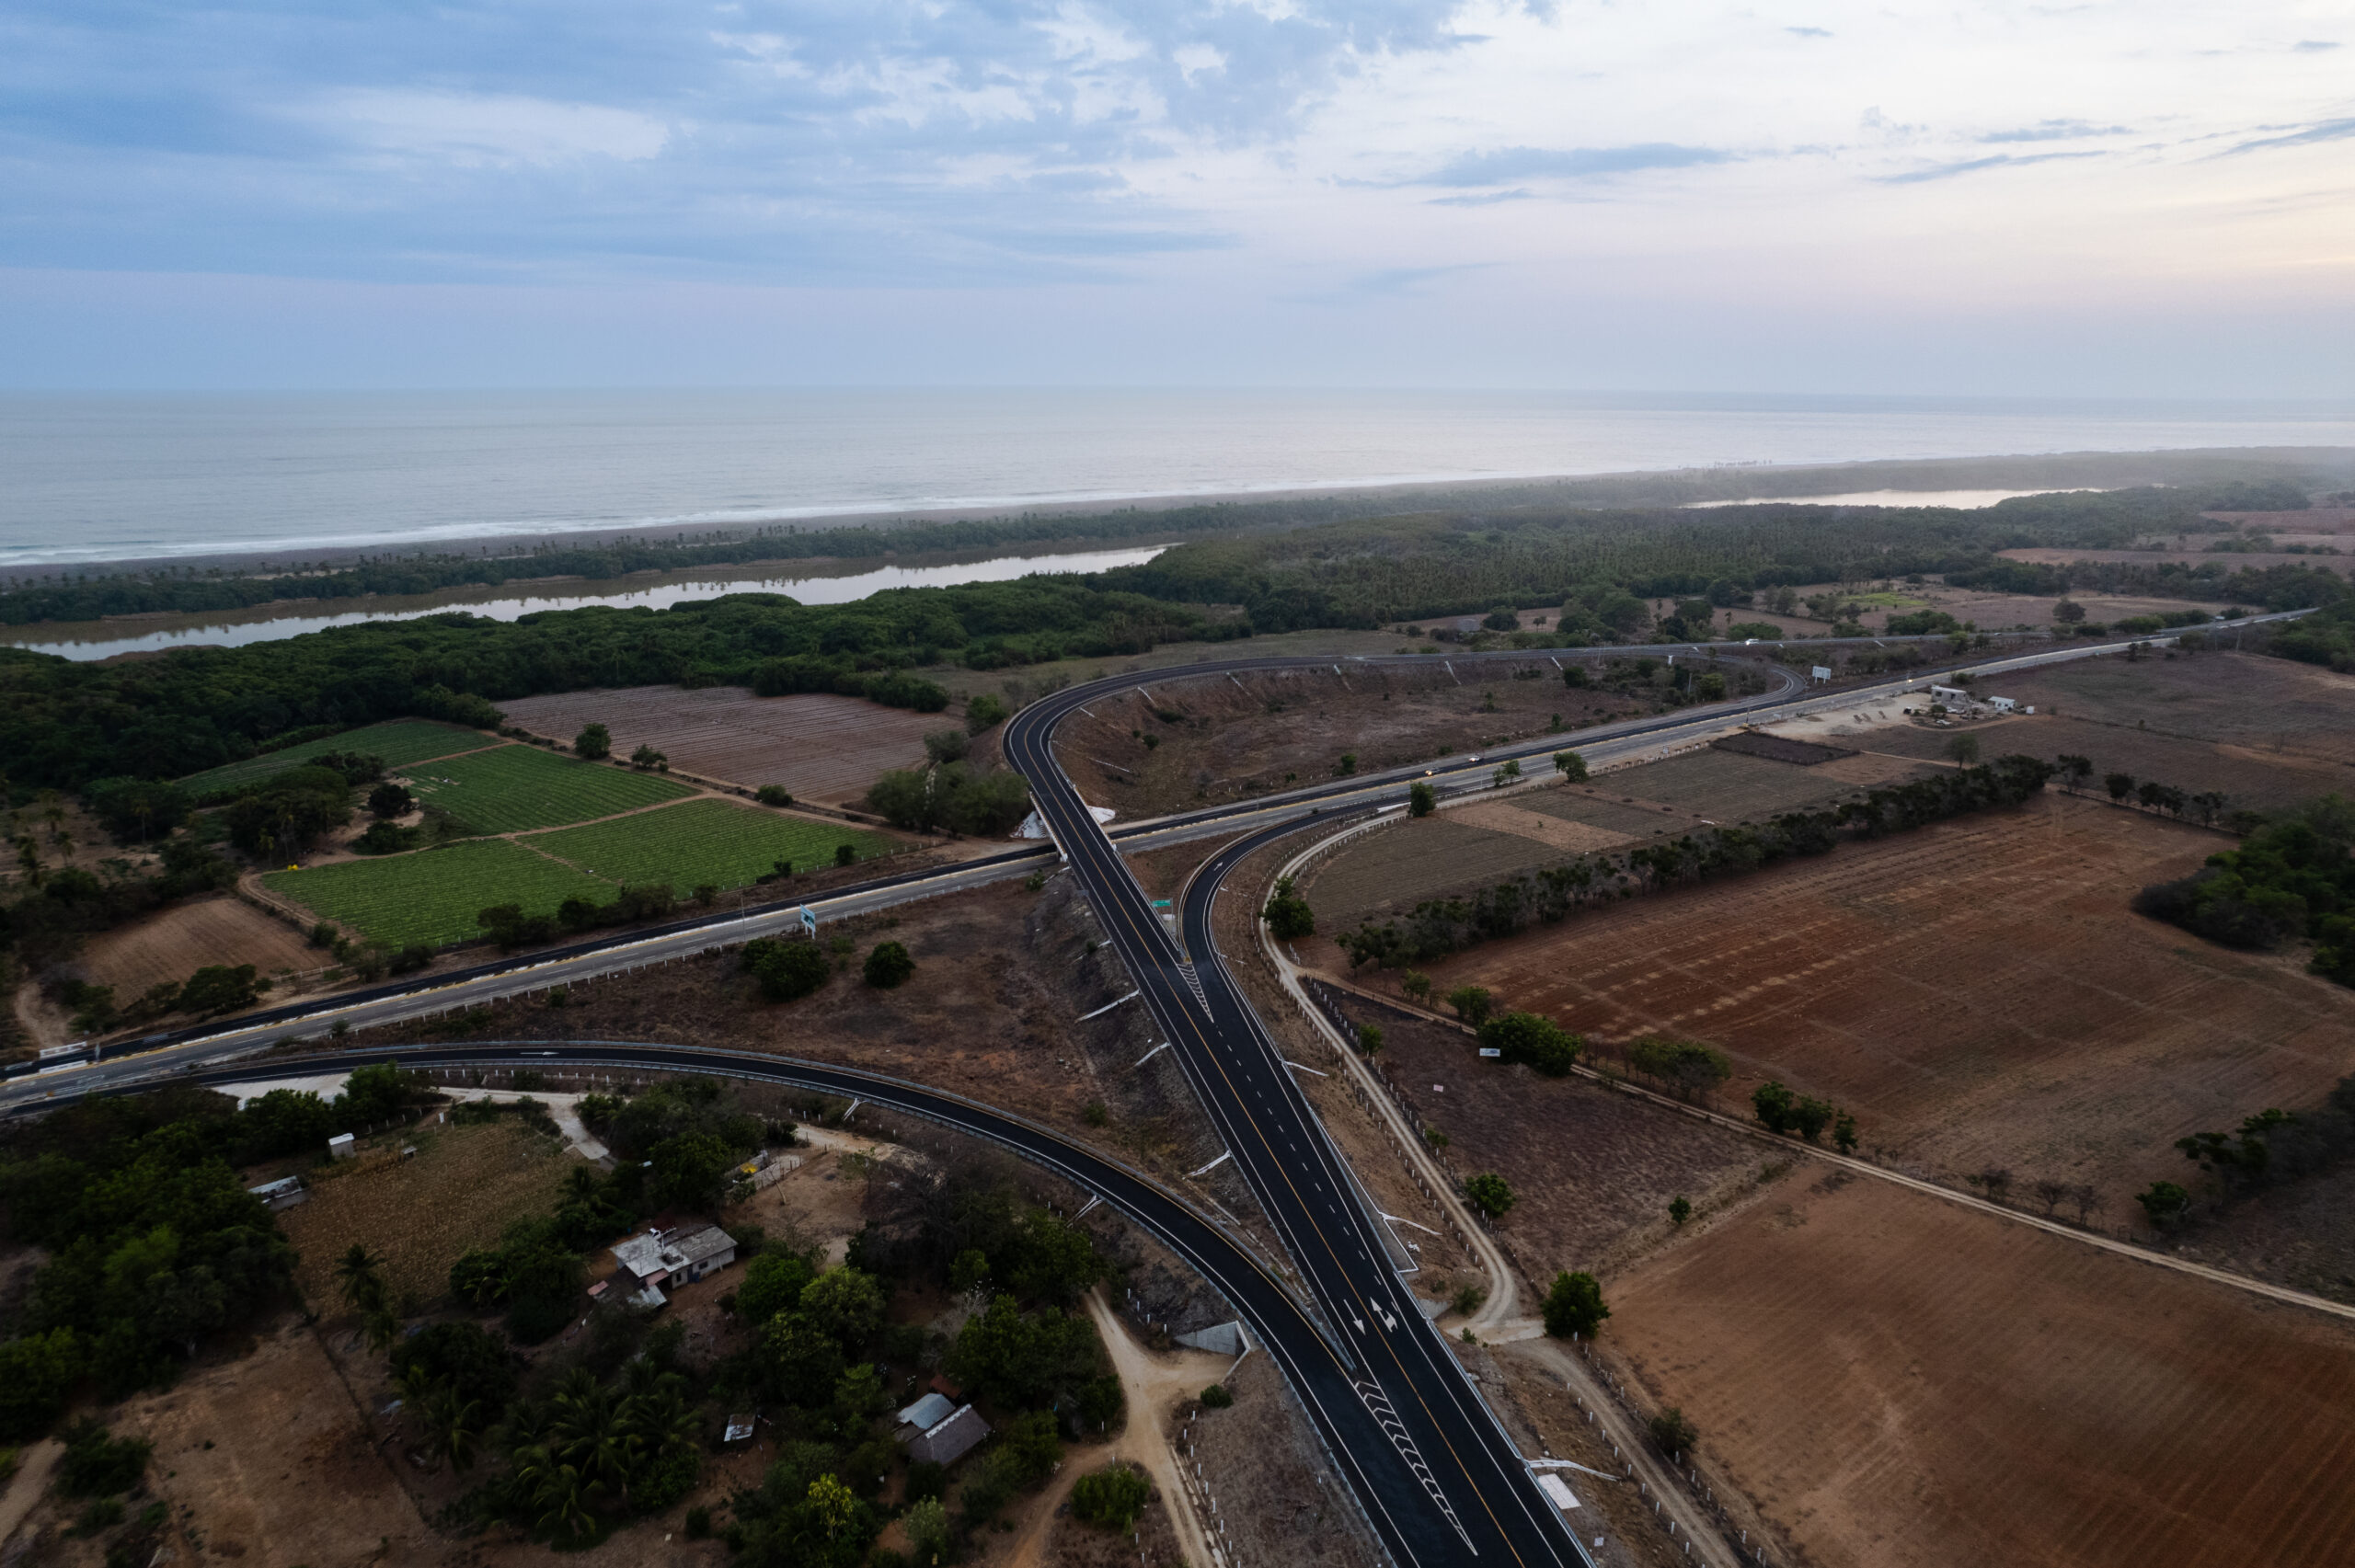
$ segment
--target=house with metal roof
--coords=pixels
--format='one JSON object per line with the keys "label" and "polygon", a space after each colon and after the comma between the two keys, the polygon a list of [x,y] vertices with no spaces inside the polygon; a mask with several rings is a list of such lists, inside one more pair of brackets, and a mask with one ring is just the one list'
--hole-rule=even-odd
{"label": "house with metal roof", "polygon": [[905,1438],[910,1462],[952,1463],[982,1442],[992,1430],[971,1404],[965,1404],[933,1425]]}
{"label": "house with metal roof", "polygon": [[651,1229],[642,1235],[631,1237],[611,1249],[613,1256],[638,1288],[633,1299],[646,1305],[658,1306],[665,1302],[660,1288],[693,1283],[733,1263],[737,1242],[718,1226],[706,1226],[692,1231]]}

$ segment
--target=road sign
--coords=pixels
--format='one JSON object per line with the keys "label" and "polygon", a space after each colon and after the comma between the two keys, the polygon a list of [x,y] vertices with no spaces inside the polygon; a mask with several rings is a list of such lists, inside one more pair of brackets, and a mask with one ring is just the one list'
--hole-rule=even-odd
{"label": "road sign", "polygon": [[815,914],[808,906],[804,905],[799,910],[800,921],[806,933],[814,936],[818,924],[818,920]]}
{"label": "road sign", "polygon": [[1817,666],[1811,668],[1811,675],[1814,680],[1820,681],[1827,681],[1832,678],[1832,670],[1827,667]]}
{"label": "road sign", "polygon": [[1151,900],[1151,907],[1157,909],[1167,909],[1172,907],[1172,901],[1166,898]]}

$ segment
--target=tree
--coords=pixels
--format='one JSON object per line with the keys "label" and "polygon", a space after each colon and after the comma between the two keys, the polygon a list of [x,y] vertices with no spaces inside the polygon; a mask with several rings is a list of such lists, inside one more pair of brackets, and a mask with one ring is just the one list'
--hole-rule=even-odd
{"label": "tree", "polygon": [[2179,1184],[2162,1180],[2154,1182],[2135,1198],[2143,1209],[2150,1223],[2155,1228],[2165,1228],[2180,1219],[2189,1207],[2190,1196]]}
{"label": "tree", "polygon": [[1575,784],[1586,782],[1589,776],[1587,764],[1581,753],[1574,750],[1556,752],[1553,759],[1556,771],[1563,775],[1566,782]]}
{"label": "tree", "polygon": [[803,1289],[799,1309],[817,1327],[833,1336],[848,1353],[865,1345],[880,1327],[885,1307],[885,1293],[873,1276],[846,1265],[821,1275]]}
{"label": "tree", "polygon": [[1697,1430],[1679,1407],[1671,1406],[1655,1414],[1648,1424],[1649,1434],[1660,1448],[1672,1455],[1680,1455],[1692,1449],[1697,1441]]}
{"label": "tree", "polygon": [[848,867],[856,864],[857,857],[856,846],[848,841],[836,844],[833,859],[836,867]]}
{"label": "tree", "polygon": [[648,1192],[658,1207],[702,1207],[714,1201],[730,1170],[744,1158],[742,1151],[714,1133],[688,1132],[664,1139],[650,1149],[647,1174]]}
{"label": "tree", "polygon": [[31,1333],[0,1344],[0,1441],[21,1442],[38,1436],[54,1422],[84,1372],[86,1356],[84,1346],[73,1327],[61,1325],[43,1333]]}
{"label": "tree", "polygon": [[2073,793],[2082,788],[2094,773],[2094,765],[2090,759],[2080,754],[2061,754],[2055,759],[2065,787]]}
{"label": "tree", "polygon": [[1086,1525],[1124,1534],[1132,1528],[1148,1502],[1151,1489],[1144,1476],[1126,1464],[1117,1463],[1078,1479],[1073,1485],[1071,1500],[1074,1516]]}
{"label": "tree", "polygon": [[641,743],[632,753],[629,760],[632,766],[642,771],[650,769],[668,772],[667,756],[648,743]]}
{"label": "tree", "polygon": [[844,1356],[836,1340],[804,1312],[790,1310],[775,1316],[762,1332],[758,1356],[773,1392],[789,1402],[810,1397],[810,1390],[831,1390],[844,1372]]}
{"label": "tree", "polygon": [[1491,993],[1484,988],[1465,984],[1447,993],[1444,999],[1462,1021],[1476,1028],[1488,1019],[1492,1002]]}
{"label": "tree", "polygon": [[1542,1313],[1545,1333],[1551,1337],[1592,1336],[1610,1313],[1594,1276],[1581,1271],[1558,1273],[1543,1303]]}
{"label": "tree", "polygon": [[1657,1036],[1642,1036],[1630,1044],[1627,1055],[1630,1067],[1656,1080],[1681,1095],[1706,1094],[1730,1077],[1730,1062],[1724,1053],[1701,1042]]}
{"label": "tree", "polygon": [[911,1560],[916,1568],[936,1568],[949,1562],[950,1527],[945,1507],[937,1497],[926,1497],[913,1503],[902,1518],[902,1529],[909,1542]]}
{"label": "tree", "polygon": [[1530,1065],[1544,1076],[1559,1077],[1568,1075],[1584,1043],[1582,1036],[1568,1033],[1544,1015],[1514,1012],[1490,1019],[1479,1025],[1478,1037],[1482,1047],[1498,1049],[1506,1063]]}
{"label": "tree", "polygon": [[760,804],[779,808],[789,807],[793,804],[794,796],[782,784],[768,784],[759,786],[754,795]]}
{"label": "tree", "polygon": [[1975,764],[1980,761],[1981,748],[1977,735],[1965,733],[1953,736],[1945,746],[1944,754],[1950,760],[1966,766]]}
{"label": "tree", "polygon": [[812,941],[757,937],[744,945],[740,967],[753,975],[764,998],[773,1001],[791,1001],[809,994],[823,984],[833,972],[824,956]]}
{"label": "tree", "polygon": [[1362,1054],[1370,1058],[1379,1054],[1384,1045],[1384,1033],[1379,1026],[1372,1024],[1359,1024],[1355,1030],[1357,1047]]}
{"label": "tree", "polygon": [[354,1242],[337,1264],[336,1274],[346,1304],[362,1314],[385,1299],[385,1289],[381,1276],[382,1258],[369,1252],[363,1243]]}
{"label": "tree", "polygon": [[1312,935],[1315,930],[1315,916],[1306,900],[1295,892],[1293,878],[1287,876],[1277,878],[1270,898],[1261,913],[1272,934],[1279,940],[1292,941]]}
{"label": "tree", "polygon": [[1430,815],[1436,807],[1436,792],[1429,783],[1418,781],[1410,785],[1408,802],[1409,817],[1419,818]]}
{"label": "tree", "polygon": [[1400,980],[1401,992],[1410,999],[1428,1005],[1432,990],[1432,983],[1428,975],[1412,969],[1403,972]]}
{"label": "tree", "polygon": [[968,734],[977,736],[1003,722],[1009,713],[1005,700],[994,694],[983,693],[970,700],[966,705],[965,721]]}
{"label": "tree", "polygon": [[1338,776],[1345,777],[1353,776],[1357,771],[1358,758],[1354,752],[1345,752],[1339,757],[1336,771]]}
{"label": "tree", "polygon": [[865,984],[877,989],[894,989],[913,976],[915,965],[906,947],[898,941],[879,943],[867,955],[863,970]]}
{"label": "tree", "polygon": [[2112,803],[2122,803],[2133,789],[2135,783],[2133,775],[2122,773],[2111,773],[2104,775],[2103,784]]}
{"label": "tree", "polygon": [[1832,1127],[1833,1142],[1843,1155],[1853,1154],[1858,1141],[1856,1123],[1853,1116],[1844,1111],[1837,1116]]}
{"label": "tree", "polygon": [[581,729],[576,738],[573,748],[578,755],[585,760],[601,761],[611,756],[611,736],[608,727],[601,723],[589,723]]}
{"label": "tree", "polygon": [[1692,1206],[1688,1198],[1681,1195],[1672,1199],[1669,1207],[1669,1213],[1673,1224],[1681,1228],[1690,1218],[1692,1211]]}
{"label": "tree", "polygon": [[1787,1130],[1795,1131],[1808,1142],[1813,1143],[1832,1121],[1836,1114],[1834,1107],[1825,1102],[1809,1097],[1801,1097],[1789,1108]]}
{"label": "tree", "polygon": [[1464,1184],[1466,1199],[1487,1218],[1492,1221],[1502,1218],[1517,1203],[1517,1198],[1502,1177],[1492,1173],[1483,1173],[1471,1177]]}
{"label": "tree", "polygon": [[756,1254],[745,1266],[743,1277],[736,1292],[736,1312],[744,1322],[757,1328],[764,1325],[778,1313],[798,1306],[803,1291],[817,1276],[806,1258],[789,1252],[771,1251]]}
{"label": "tree", "polygon": [[2056,602],[2052,614],[2053,621],[2061,624],[2074,625],[2083,623],[2086,618],[2086,611],[2083,605],[2064,597]]}
{"label": "tree", "polygon": [[1752,1103],[1755,1118],[1770,1131],[1780,1133],[1789,1129],[1797,1097],[1778,1081],[1770,1080],[1753,1091]]}
{"label": "tree", "polygon": [[381,820],[390,819],[406,814],[414,808],[414,798],[410,791],[402,784],[388,780],[377,784],[367,795],[366,805],[372,815]]}
{"label": "tree", "polygon": [[210,1017],[241,1010],[253,1005],[273,982],[258,977],[255,965],[226,966],[214,965],[199,968],[181,988],[178,1001],[178,1010]]}

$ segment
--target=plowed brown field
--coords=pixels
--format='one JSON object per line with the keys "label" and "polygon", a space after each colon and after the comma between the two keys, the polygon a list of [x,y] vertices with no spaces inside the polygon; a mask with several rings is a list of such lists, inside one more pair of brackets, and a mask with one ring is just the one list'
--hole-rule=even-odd
{"label": "plowed brown field", "polygon": [[[2090,802],[2051,795],[2022,810],[1973,817],[1737,878],[1630,901],[1455,956],[1430,969],[1439,993],[1466,982],[1490,987],[1503,1006],[1531,1009],[1614,1039],[1660,1031],[1709,1039],[1734,1058],[1733,1103],[1770,1076],[1853,1110],[1867,1147],[1953,1180],[1995,1163],[2014,1170],[2020,1190],[2042,1177],[2098,1185],[2113,1224],[2130,1213],[2128,1194],[2158,1175],[2180,1179],[2188,1170],[2171,1141],[2191,1131],[2234,1125],[2257,1108],[2311,1103],[2355,1067],[2355,994],[2303,973],[2293,959],[2232,954],[2129,912],[2129,898],[2144,883],[2188,874],[2228,838]],[[1302,950],[1338,967],[1346,962],[1321,940]]]}
{"label": "plowed brown field", "polygon": [[330,960],[293,927],[232,897],[221,896],[170,908],[90,940],[77,963],[92,983],[113,987],[118,1001],[128,1001],[158,982],[183,980],[203,966],[252,964],[265,976],[283,971],[316,969]]}
{"label": "plowed brown field", "polygon": [[607,724],[616,757],[647,743],[665,753],[673,769],[751,787],[777,783],[798,796],[837,805],[856,800],[883,771],[921,763],[925,732],[959,726],[951,716],[921,715],[843,696],[812,692],[762,699],[744,689],[648,687],[565,693],[527,698],[502,704],[510,723],[568,743],[590,721]]}
{"label": "plowed brown field", "polygon": [[1713,1455],[1815,1562],[1833,1568],[2324,1568],[2355,1560],[2355,1335],[2345,1323],[2130,1261],[1875,1181],[1834,1176],[1769,1195],[1611,1286],[1614,1313],[1603,1336],[1636,1364],[1656,1396],[1686,1411]]}

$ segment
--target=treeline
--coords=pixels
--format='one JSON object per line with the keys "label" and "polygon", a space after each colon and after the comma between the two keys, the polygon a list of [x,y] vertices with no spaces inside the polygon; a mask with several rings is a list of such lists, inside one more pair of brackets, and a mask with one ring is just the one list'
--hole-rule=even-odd
{"label": "treeline", "polygon": [[[1260,632],[1326,626],[1369,627],[1397,620],[1484,612],[1497,605],[1565,605],[1566,629],[1604,636],[1629,627],[1595,602],[1619,593],[1648,601],[1706,594],[1720,608],[1775,587],[1936,574],[1969,585],[2060,593],[2072,577],[2001,559],[2009,548],[2120,549],[2143,532],[2191,523],[2215,489],[2155,488],[2017,498],[1984,509],[1827,507],[1776,503],[1726,509],[1500,508],[1407,516],[1184,543],[1145,564],[1102,574],[1104,583],[1181,601],[1239,604]],[[2286,608],[2327,601],[2348,591],[2343,578],[2297,567],[2225,576],[2220,565],[2209,576],[2176,580],[2160,568],[2149,590],[2186,597],[2231,597]],[[2304,499],[2292,487],[2271,499]]]}
{"label": "treeline", "polygon": [[1673,887],[1760,868],[1789,858],[1830,853],[1844,836],[1870,839],[1974,812],[2019,805],[2040,791],[2055,771],[2051,765],[2026,756],[2005,756],[1991,764],[1952,771],[1903,784],[1878,788],[1832,811],[1786,813],[1763,824],[1710,828],[1626,850],[1586,855],[1560,865],[1516,874],[1466,896],[1425,900],[1401,921],[1367,922],[1335,938],[1356,967],[1371,963],[1385,968],[1425,963],[1476,944],[1515,935],[1534,922],[1555,923],[1579,910]]}
{"label": "treeline", "polygon": [[2313,614],[2269,630],[2266,650],[2275,655],[2326,667],[2342,673],[2355,672],[2355,598],[2330,604]]}
{"label": "treeline", "polygon": [[[2244,1118],[2234,1132],[2203,1131],[2177,1139],[2176,1149],[2204,1172],[2223,1199],[2242,1196],[2331,1169],[2355,1154],[2355,1076],[2338,1083],[2320,1105],[2295,1114],[2272,1107]],[[2180,1184],[2160,1179],[2136,1196],[2152,1223],[2164,1227],[2183,1218],[2192,1207],[2192,1194]]]}
{"label": "treeline", "polygon": [[948,692],[913,671],[947,661],[986,670],[1071,657],[1105,658],[1140,654],[1166,640],[1213,640],[1249,633],[1248,623],[1064,578],[889,591],[849,605],[804,607],[780,595],[740,594],[660,610],[593,607],[498,622],[462,612],[342,628],[240,648],[190,648],[150,660],[104,665],[0,648],[0,747],[16,784],[77,789],[99,778],[167,779],[252,756],[283,735],[413,715],[496,728],[499,701],[597,686],[741,684],[765,694],[829,691],[929,713],[947,706]]}
{"label": "treeline", "polygon": [[2136,912],[2170,921],[2221,945],[2269,952],[2300,940],[2312,942],[2311,970],[2343,985],[2355,986],[2355,803],[2333,794],[2288,817],[2255,827],[2237,848],[2212,856],[2191,877],[2147,886],[2132,900]]}

